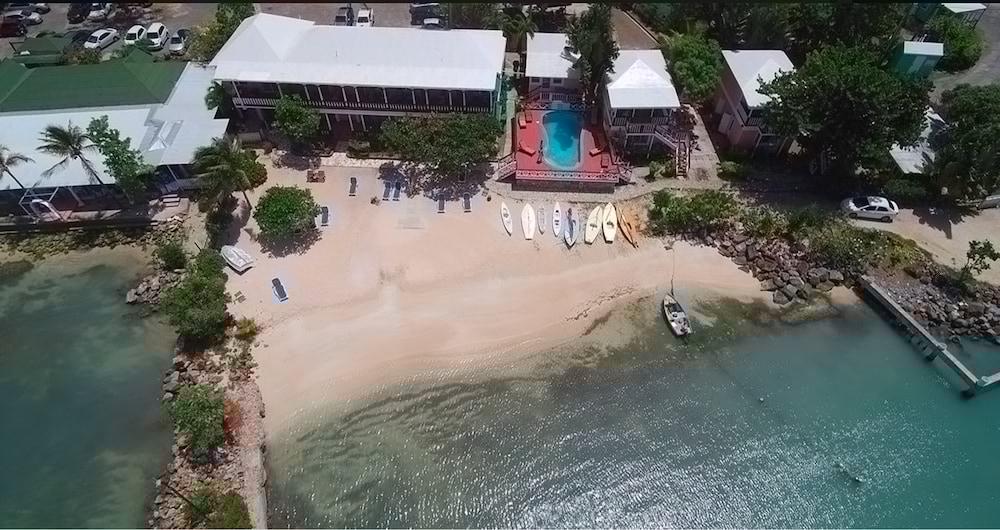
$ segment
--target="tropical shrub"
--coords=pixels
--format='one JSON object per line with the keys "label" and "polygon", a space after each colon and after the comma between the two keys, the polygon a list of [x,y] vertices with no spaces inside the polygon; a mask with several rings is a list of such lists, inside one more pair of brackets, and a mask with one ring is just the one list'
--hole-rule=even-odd
{"label": "tropical shrub", "polygon": [[252,342],[260,332],[260,326],[253,318],[242,317],[236,320],[234,335],[237,339],[246,342]]}
{"label": "tropical shrub", "polygon": [[211,249],[203,249],[196,257],[189,273],[182,281],[165,293],[160,302],[160,306],[171,325],[175,326],[182,337],[198,341],[209,341],[221,339],[224,335],[227,318],[226,305],[229,300],[225,285],[224,261],[216,251]]}
{"label": "tropical shrub", "polygon": [[746,207],[740,212],[739,219],[746,231],[753,236],[763,238],[767,238],[786,235],[789,225],[788,221],[784,214],[772,208],[765,206]]}
{"label": "tropical shrub", "polygon": [[297,95],[284,95],[279,99],[274,112],[275,118],[274,127],[281,131],[293,142],[299,144],[306,143],[313,139],[319,132],[321,118],[318,113],[305,105],[301,97]]}
{"label": "tropical shrub", "polygon": [[668,190],[663,190],[654,194],[653,205],[649,213],[653,231],[660,234],[668,232],[684,232],[696,230],[709,230],[721,227],[737,212],[738,205],[733,197],[723,192],[715,190],[700,192],[687,197],[672,195]]}
{"label": "tropical shrub", "polygon": [[277,238],[293,236],[313,227],[315,216],[319,209],[308,189],[293,187],[276,186],[266,190],[261,198],[253,215],[263,236],[267,238]]}
{"label": "tropical shrub", "polygon": [[224,443],[224,405],[222,393],[210,385],[200,384],[183,386],[170,406],[169,410],[175,426],[181,433],[187,435],[192,456],[195,461],[206,461],[214,450]]}
{"label": "tropical shrub", "polygon": [[668,60],[670,66],[671,74],[686,97],[693,102],[701,103],[707,100],[714,93],[720,82],[722,70],[722,58],[720,46],[717,42],[699,34],[677,34],[669,39],[663,53]]}
{"label": "tropical shrub", "polygon": [[181,243],[176,241],[168,241],[159,245],[155,252],[157,258],[160,262],[161,266],[164,270],[170,270],[183,269],[187,261],[187,257]]}
{"label": "tropical shrub", "polygon": [[740,162],[733,160],[721,160],[718,166],[718,171],[719,177],[728,180],[741,180],[745,177],[746,171],[746,165]]}
{"label": "tropical shrub", "polygon": [[210,485],[202,485],[191,495],[191,504],[184,504],[185,514],[190,527],[197,527],[204,522],[206,528],[244,529],[251,528],[251,522],[248,507],[240,495],[233,491],[221,495],[217,489]]}
{"label": "tropical shrub", "polygon": [[957,17],[945,15],[940,15],[934,17],[928,24],[927,30],[931,39],[944,44],[944,56],[937,62],[936,69],[951,72],[962,71],[974,66],[981,56],[983,49],[983,39],[976,30],[965,23]]}

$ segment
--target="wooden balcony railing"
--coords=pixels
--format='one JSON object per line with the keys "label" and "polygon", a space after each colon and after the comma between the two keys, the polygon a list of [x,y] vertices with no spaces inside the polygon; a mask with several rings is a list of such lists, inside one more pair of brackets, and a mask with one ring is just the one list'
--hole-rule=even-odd
{"label": "wooden balcony railing", "polygon": [[[490,112],[490,108],[486,106],[434,105],[403,103],[346,102],[310,100],[306,100],[302,102],[308,106],[316,108],[373,111],[420,112],[452,112],[483,113]],[[232,98],[235,105],[242,108],[253,107],[274,108],[277,104],[278,98],[264,98],[242,97],[243,98]]]}

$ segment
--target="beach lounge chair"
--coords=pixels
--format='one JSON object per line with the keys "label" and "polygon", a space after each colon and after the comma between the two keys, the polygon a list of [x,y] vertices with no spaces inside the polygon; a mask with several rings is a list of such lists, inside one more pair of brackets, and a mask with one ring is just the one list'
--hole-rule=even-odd
{"label": "beach lounge chair", "polygon": [[288,296],[286,291],[281,282],[279,278],[273,278],[271,281],[273,291],[278,300],[282,302],[288,300]]}
{"label": "beach lounge chair", "polygon": [[525,144],[524,144],[523,140],[519,140],[518,145],[518,149],[528,155],[533,155],[537,153],[537,150]]}
{"label": "beach lounge chair", "polygon": [[350,183],[349,196],[354,197],[352,196],[356,196],[357,188],[357,177],[350,177]]}
{"label": "beach lounge chair", "polygon": [[326,206],[322,206],[320,209],[320,214],[321,218],[320,223],[321,226],[329,226],[329,208]]}
{"label": "beach lounge chair", "polygon": [[610,165],[611,159],[610,161],[610,156],[606,153],[604,153],[601,158],[601,167],[604,168],[608,168]]}
{"label": "beach lounge chair", "polygon": [[388,201],[391,193],[392,188],[392,184],[389,180],[385,181],[385,186],[382,198],[383,201]]}
{"label": "beach lounge chair", "polygon": [[398,180],[394,182],[393,191],[393,201],[399,201],[401,190],[402,185],[402,181]]}
{"label": "beach lounge chair", "polygon": [[521,130],[526,128],[526,124],[523,114],[522,116],[518,116],[517,121],[518,126]]}
{"label": "beach lounge chair", "polygon": [[604,151],[603,143],[600,136],[594,135],[594,141],[595,145],[589,152],[590,156],[595,156]]}
{"label": "beach lounge chair", "polygon": [[443,195],[439,195],[438,198],[438,213],[445,213],[445,199]]}
{"label": "beach lounge chair", "polygon": [[529,109],[524,112],[524,117],[526,122],[528,123],[532,123],[533,118],[532,113]]}
{"label": "beach lounge chair", "polygon": [[471,211],[471,201],[470,196],[468,193],[463,194],[464,208],[464,212],[466,213],[470,213]]}

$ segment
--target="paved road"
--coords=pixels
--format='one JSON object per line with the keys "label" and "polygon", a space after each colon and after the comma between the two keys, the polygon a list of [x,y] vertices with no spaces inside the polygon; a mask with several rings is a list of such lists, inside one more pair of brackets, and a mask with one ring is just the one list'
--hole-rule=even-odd
{"label": "paved road", "polygon": [[631,50],[658,49],[659,45],[656,40],[650,37],[643,28],[639,25],[627,14],[616,8],[612,10],[612,22],[616,39],[619,45],[620,49]]}
{"label": "paved road", "polygon": [[935,100],[939,100],[941,93],[962,83],[981,85],[1000,82],[1000,4],[990,4],[980,20],[976,27],[984,39],[984,52],[976,65],[964,72],[953,74],[936,74],[933,78],[935,88],[932,95]]}

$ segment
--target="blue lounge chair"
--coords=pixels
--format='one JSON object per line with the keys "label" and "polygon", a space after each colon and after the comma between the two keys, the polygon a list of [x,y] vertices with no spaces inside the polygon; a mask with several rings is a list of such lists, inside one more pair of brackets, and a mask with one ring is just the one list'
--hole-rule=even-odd
{"label": "blue lounge chair", "polygon": [[285,290],[279,278],[273,278],[271,281],[272,285],[272,289],[275,295],[280,302],[286,301],[288,298],[287,292]]}
{"label": "blue lounge chair", "polygon": [[352,196],[356,196],[357,188],[357,177],[350,177],[350,183],[349,196],[354,197]]}
{"label": "blue lounge chair", "polygon": [[402,183],[400,180],[396,180],[394,184],[393,191],[393,201],[397,201],[399,200],[401,191]]}
{"label": "blue lounge chair", "polygon": [[439,195],[438,200],[438,213],[445,213],[445,199],[443,195]]}
{"label": "blue lounge chair", "polygon": [[464,195],[463,193],[464,208],[464,212],[467,213],[471,212],[471,203],[470,194],[466,193]]}
{"label": "blue lounge chair", "polygon": [[321,212],[321,221],[320,226],[328,226],[329,222],[329,209],[327,206],[323,206],[320,208]]}
{"label": "blue lounge chair", "polygon": [[389,200],[390,195],[392,187],[392,183],[390,181],[386,181],[385,184],[384,192],[383,193],[382,200],[387,201]]}

